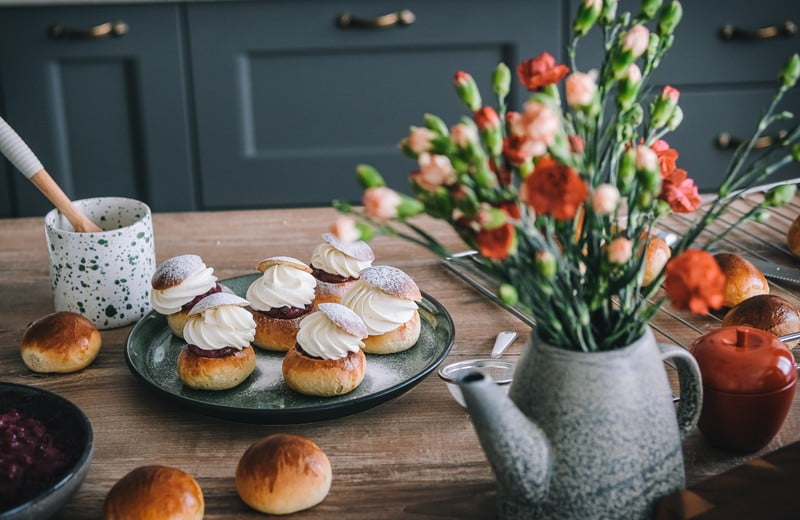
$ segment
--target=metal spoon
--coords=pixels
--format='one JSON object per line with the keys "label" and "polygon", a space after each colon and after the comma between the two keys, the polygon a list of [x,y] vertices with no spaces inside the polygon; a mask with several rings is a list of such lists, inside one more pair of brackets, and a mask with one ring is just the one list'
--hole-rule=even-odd
{"label": "metal spoon", "polygon": [[491,353],[490,357],[493,359],[499,358],[502,354],[513,342],[517,338],[518,334],[512,331],[501,331],[497,336],[493,347]]}

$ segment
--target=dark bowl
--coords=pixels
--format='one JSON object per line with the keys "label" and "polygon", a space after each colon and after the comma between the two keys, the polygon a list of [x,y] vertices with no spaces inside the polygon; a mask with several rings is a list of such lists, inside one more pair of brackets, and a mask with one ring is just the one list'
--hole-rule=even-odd
{"label": "dark bowl", "polygon": [[[89,469],[93,451],[93,434],[91,425],[85,414],[69,400],[48,391],[24,385],[0,382],[0,414],[5,414],[14,408],[24,417],[37,421],[43,425],[58,452],[63,455],[62,468],[56,471],[41,485],[42,489],[22,502],[14,500],[10,503],[0,501],[0,520],[12,520],[45,519],[55,514],[72,496],[82,483]],[[9,496],[19,497],[20,490]],[[0,451],[5,446],[5,442],[0,442]],[[0,475],[0,483],[5,481],[4,475]],[[0,434],[5,430],[0,429]]]}

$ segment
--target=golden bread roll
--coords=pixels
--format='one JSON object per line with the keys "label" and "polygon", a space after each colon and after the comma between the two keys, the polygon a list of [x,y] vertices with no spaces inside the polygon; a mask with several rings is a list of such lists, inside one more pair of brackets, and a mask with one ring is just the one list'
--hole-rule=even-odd
{"label": "golden bread roll", "polygon": [[235,478],[237,491],[242,500],[251,507],[263,513],[280,515],[296,512],[315,506],[325,498],[330,490],[332,475],[330,463],[326,455],[314,442],[299,436],[287,434],[273,434],[251,445],[242,456],[238,464]]}
{"label": "golden bread roll", "polygon": [[287,352],[282,362],[282,373],[287,385],[295,391],[306,395],[328,397],[349,393],[359,386],[363,380],[366,372],[366,357],[362,351],[351,352],[345,357],[332,360],[311,357],[304,353],[297,346]]}
{"label": "golden bread roll", "polygon": [[201,488],[192,476],[176,468],[155,465],[136,468],[117,482],[107,494],[103,507],[103,520],[201,520],[204,514],[204,500]]}
{"label": "golden bread roll", "polygon": [[415,311],[411,319],[397,328],[383,334],[377,335],[371,335],[364,339],[364,351],[371,354],[390,354],[404,351],[415,345],[419,338],[421,331],[421,323],[419,312]]}
{"label": "golden bread roll", "polygon": [[265,350],[286,352],[292,349],[296,343],[296,337],[299,330],[299,324],[307,313],[295,318],[274,318],[269,316],[262,312],[255,310],[251,310],[256,326],[256,331],[253,343],[255,346]]}
{"label": "golden bread roll", "polygon": [[228,355],[220,357],[208,357],[197,355],[187,345],[180,353],[178,359],[178,371],[179,377],[184,384],[191,388],[205,390],[224,390],[232,388],[240,384],[255,370],[256,356],[253,348],[249,346]]}
{"label": "golden bread roll", "polygon": [[80,370],[89,365],[98,355],[102,341],[100,333],[91,321],[79,314],[68,312],[57,312],[48,315],[30,324],[24,333],[20,346],[20,354],[26,366],[33,371],[41,373],[68,373]]}
{"label": "golden bread roll", "polygon": [[337,283],[327,282],[317,279],[317,284],[315,288],[315,297],[312,308],[317,309],[320,303],[341,303],[345,293],[359,280],[355,279]]}
{"label": "golden bread roll", "polygon": [[[722,322],[722,326],[731,326],[744,325],[767,331],[778,337],[800,331],[800,314],[795,306],[785,299],[776,295],[763,294],[754,296],[743,301],[731,309],[725,316]],[[791,347],[795,345],[797,341],[786,344]]]}
{"label": "golden bread roll", "polygon": [[787,236],[787,244],[789,248],[796,256],[800,257],[800,214],[792,223],[788,231]]}
{"label": "golden bread roll", "polygon": [[663,239],[654,236],[650,240],[647,245],[645,252],[644,265],[644,270],[642,286],[649,286],[661,272],[671,256],[671,251],[668,245]]}
{"label": "golden bread roll", "polygon": [[756,295],[769,293],[769,286],[766,279],[758,269],[745,259],[737,255],[729,253],[718,253],[713,256],[725,275],[724,294],[724,306],[733,307],[743,301]]}

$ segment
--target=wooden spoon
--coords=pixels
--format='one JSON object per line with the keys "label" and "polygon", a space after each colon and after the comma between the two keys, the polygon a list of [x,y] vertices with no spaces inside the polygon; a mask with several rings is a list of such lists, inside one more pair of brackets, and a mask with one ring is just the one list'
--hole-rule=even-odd
{"label": "wooden spoon", "polygon": [[48,198],[51,202],[67,219],[76,232],[101,232],[104,231],[90,220],[77,209],[56,182],[52,178],[32,151],[13,129],[0,116],[0,152]]}

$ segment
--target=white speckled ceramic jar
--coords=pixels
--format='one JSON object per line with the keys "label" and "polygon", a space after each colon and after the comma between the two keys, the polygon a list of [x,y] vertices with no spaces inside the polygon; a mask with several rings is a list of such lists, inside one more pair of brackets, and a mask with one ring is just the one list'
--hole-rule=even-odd
{"label": "white speckled ceramic jar", "polygon": [[117,197],[103,197],[80,200],[73,202],[86,216],[105,231],[96,233],[78,233],[57,210],[50,211],[45,218],[45,226],[55,310],[80,313],[89,319],[101,330],[124,326],[136,321],[150,310],[149,296],[151,288],[151,280],[155,267],[155,255],[151,213],[148,205],[136,200]]}

